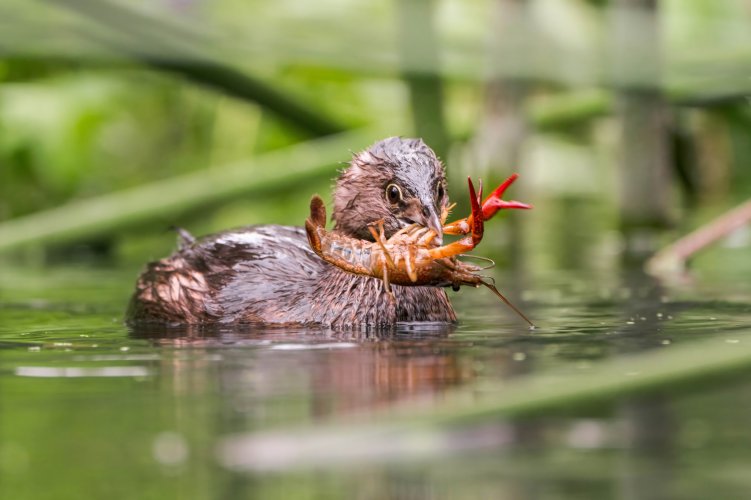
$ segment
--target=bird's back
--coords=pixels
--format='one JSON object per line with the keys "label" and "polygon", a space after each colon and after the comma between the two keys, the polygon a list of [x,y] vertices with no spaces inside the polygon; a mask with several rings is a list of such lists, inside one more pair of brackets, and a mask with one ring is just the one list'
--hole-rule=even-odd
{"label": "bird's back", "polygon": [[441,289],[423,287],[394,287],[394,298],[385,293],[382,282],[373,278],[350,274],[324,262],[309,247],[304,229],[296,227],[267,225],[248,227],[216,234],[185,245],[169,257],[149,264],[138,280],[128,313],[129,323],[152,322],[174,324],[231,323],[300,324],[333,327],[389,326],[399,321],[426,321],[453,322],[456,318],[445,292]]}

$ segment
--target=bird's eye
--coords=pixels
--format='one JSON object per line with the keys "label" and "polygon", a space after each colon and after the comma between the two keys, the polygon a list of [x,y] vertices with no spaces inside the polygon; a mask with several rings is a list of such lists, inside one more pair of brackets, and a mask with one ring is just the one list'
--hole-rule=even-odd
{"label": "bird's eye", "polygon": [[444,188],[442,183],[439,183],[437,186],[436,193],[438,201],[439,200],[443,198],[444,194]]}
{"label": "bird's eye", "polygon": [[386,188],[386,197],[390,203],[395,204],[402,200],[402,192],[399,186],[395,184],[389,184]]}

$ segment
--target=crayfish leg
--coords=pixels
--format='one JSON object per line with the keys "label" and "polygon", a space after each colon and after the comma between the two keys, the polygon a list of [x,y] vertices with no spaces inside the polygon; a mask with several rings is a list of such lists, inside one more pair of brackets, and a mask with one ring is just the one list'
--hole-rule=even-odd
{"label": "crayfish leg", "polygon": [[388,274],[388,265],[384,259],[382,262],[382,271],[384,288],[387,294],[393,299],[395,298],[392,290],[390,284]]}
{"label": "crayfish leg", "polygon": [[367,226],[370,232],[376,242],[380,247],[389,265],[390,265],[394,268],[396,267],[392,258],[388,250],[385,245],[385,236],[383,224],[383,221],[379,221],[380,234],[371,226]]}
{"label": "crayfish leg", "polygon": [[447,220],[450,213],[456,205],[456,203],[453,203],[443,208],[441,214],[441,224],[445,226]]}
{"label": "crayfish leg", "polygon": [[440,258],[442,259],[437,259],[436,262],[442,265],[448,269],[452,271],[456,271],[458,269],[455,260],[454,260],[450,258]]}
{"label": "crayfish leg", "polygon": [[411,281],[414,283],[416,282],[418,277],[415,267],[415,257],[416,259],[415,248],[412,246],[408,246],[408,254],[404,260],[407,273]]}
{"label": "crayfish leg", "polygon": [[432,230],[428,230],[425,235],[420,237],[418,241],[418,245],[427,247],[436,238],[437,234]]}

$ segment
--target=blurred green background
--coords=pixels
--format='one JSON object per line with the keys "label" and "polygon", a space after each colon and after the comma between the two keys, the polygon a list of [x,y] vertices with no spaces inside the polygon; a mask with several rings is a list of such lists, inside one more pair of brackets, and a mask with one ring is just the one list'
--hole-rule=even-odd
{"label": "blurred green background", "polygon": [[[693,281],[664,282],[642,276],[641,267],[657,250],[751,198],[751,6],[750,0],[321,0],[316,2],[232,0],[3,0],[0,4],[0,498],[64,498],[743,498],[749,492],[751,393],[749,389],[751,298],[748,224],[708,247],[692,261]],[[175,249],[174,224],[200,234],[252,223],[303,224],[314,192],[330,200],[332,181],[354,152],[393,134],[424,137],[446,163],[457,217],[465,214],[467,174],[493,185],[515,171],[522,175],[507,196],[536,205],[489,224],[477,254],[494,257],[499,286],[541,327],[532,333],[488,293],[469,289],[451,295],[460,318],[457,327],[405,325],[382,336],[294,329],[128,329],[122,317],[139,268]]]}
{"label": "blurred green background", "polygon": [[[464,201],[464,175],[482,176],[488,185],[517,170],[523,177],[510,196],[537,204],[538,210],[485,238],[488,249],[512,247],[511,258],[533,255],[530,268],[609,267],[631,255],[640,261],[667,241],[749,197],[751,190],[751,104],[751,6],[746,0],[567,0],[528,0],[364,2],[282,2],[169,0],[160,2],[73,0],[30,2],[7,0],[0,6],[0,244],[5,259],[40,264],[58,260],[102,259],[132,265],[169,253],[175,240],[164,232],[170,225],[181,225],[198,234],[251,223],[302,224],[313,192],[328,195],[337,170],[354,152],[387,135],[422,136],[447,163],[454,200]],[[572,234],[588,245],[571,248]]]}

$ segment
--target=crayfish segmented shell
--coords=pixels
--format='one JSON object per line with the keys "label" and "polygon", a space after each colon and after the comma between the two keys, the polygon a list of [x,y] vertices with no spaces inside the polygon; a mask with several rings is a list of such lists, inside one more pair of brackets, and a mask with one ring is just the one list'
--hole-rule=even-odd
{"label": "crayfish segmented shell", "polygon": [[461,234],[465,236],[459,240],[444,246],[431,245],[438,235],[433,230],[415,224],[405,227],[387,239],[384,234],[383,221],[369,228],[375,241],[367,241],[327,231],[325,227],[326,210],[322,199],[316,195],[312,197],[310,205],[310,216],[306,221],[306,231],[311,248],[325,261],[346,271],[383,280],[385,290],[391,294],[390,285],[452,287],[456,289],[462,286],[486,286],[513,309],[533,327],[531,321],[505,298],[492,283],[477,273],[484,269],[458,260],[458,256],[473,249],[482,239],[484,231],[484,222],[502,208],[532,208],[520,202],[507,202],[500,199],[504,191],[517,178],[516,173],[497,188],[481,205],[482,184],[477,194],[470,178],[468,181],[472,211],[470,217],[445,225],[448,212],[442,214],[443,231],[449,234]]}

